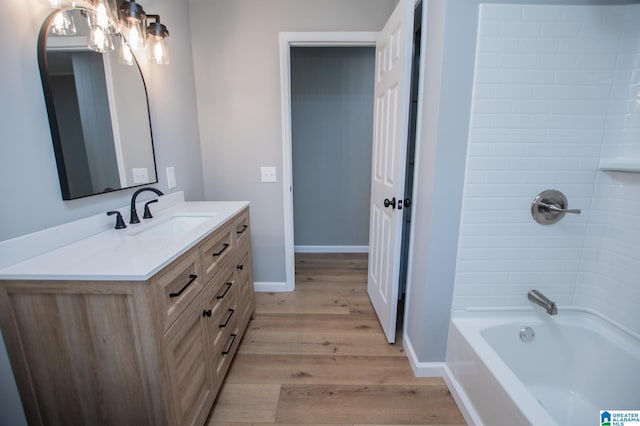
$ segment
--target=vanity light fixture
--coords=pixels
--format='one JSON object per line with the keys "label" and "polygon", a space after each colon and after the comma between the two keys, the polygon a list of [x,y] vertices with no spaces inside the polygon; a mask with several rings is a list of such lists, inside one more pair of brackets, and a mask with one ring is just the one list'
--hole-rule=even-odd
{"label": "vanity light fixture", "polygon": [[[89,4],[89,9],[83,12],[89,26],[88,47],[92,50],[100,53],[111,52],[118,48],[119,63],[133,65],[135,61],[134,52],[142,54],[146,51],[147,57],[157,64],[169,64],[168,52],[165,40],[169,35],[167,27],[161,23],[159,15],[147,15],[142,6],[134,0],[126,0],[121,3],[120,8],[116,7],[116,0],[80,0],[78,6],[82,7],[82,3]],[[69,11],[76,7],[76,1],[62,0],[46,0],[53,8],[61,9],[52,21],[52,30],[55,34],[64,35],[76,34],[75,24]],[[147,17],[156,20],[147,25]]]}

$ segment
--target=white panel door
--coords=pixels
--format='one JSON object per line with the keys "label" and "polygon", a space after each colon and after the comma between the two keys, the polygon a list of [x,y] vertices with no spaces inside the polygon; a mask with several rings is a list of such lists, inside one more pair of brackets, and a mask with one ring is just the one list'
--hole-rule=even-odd
{"label": "white panel door", "polygon": [[413,0],[401,0],[380,34],[376,43],[376,61],[372,175],[369,250],[368,293],[389,343],[395,343],[402,229],[402,206],[398,205],[404,194],[405,169],[409,114],[413,23]]}

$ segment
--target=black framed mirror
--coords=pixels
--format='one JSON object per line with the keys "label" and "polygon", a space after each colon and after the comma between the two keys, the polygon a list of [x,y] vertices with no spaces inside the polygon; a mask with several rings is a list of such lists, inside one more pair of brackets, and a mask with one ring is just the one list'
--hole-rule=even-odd
{"label": "black framed mirror", "polygon": [[61,11],[72,17],[76,30],[74,35],[58,35],[53,32],[51,24],[59,11],[52,13],[44,22],[40,31],[38,43],[38,60],[63,199],[70,200],[157,182],[157,175],[146,85],[138,63],[134,60],[133,66],[119,63],[117,52],[97,53],[87,47],[89,29],[86,18],[86,9],[76,8]]}

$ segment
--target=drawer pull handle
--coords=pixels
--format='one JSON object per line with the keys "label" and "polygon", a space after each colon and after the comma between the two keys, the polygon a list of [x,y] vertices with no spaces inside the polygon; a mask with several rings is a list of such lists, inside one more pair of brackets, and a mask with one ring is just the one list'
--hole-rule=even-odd
{"label": "drawer pull handle", "polygon": [[226,283],[227,287],[222,295],[218,295],[217,298],[219,300],[224,298],[230,289],[233,284],[232,282],[228,282]]}
{"label": "drawer pull handle", "polygon": [[226,350],[222,351],[222,355],[226,355],[230,353],[232,347],[237,335],[232,333],[231,336],[231,340]]}
{"label": "drawer pull handle", "polygon": [[244,267],[241,263],[240,265],[237,265],[237,270],[243,270],[243,266]]}
{"label": "drawer pull handle", "polygon": [[246,230],[248,227],[248,225],[243,225],[242,229],[241,231],[237,231],[237,234],[241,234],[246,231]]}
{"label": "drawer pull handle", "polygon": [[235,311],[234,309],[229,309],[229,315],[223,324],[220,324],[220,328],[223,328],[227,326],[231,318]]}
{"label": "drawer pull handle", "polygon": [[169,296],[171,298],[175,297],[179,297],[187,288],[190,285],[197,279],[197,275],[193,274],[189,275],[189,280],[178,292],[170,293]]}
{"label": "drawer pull handle", "polygon": [[229,244],[224,242],[223,247],[220,251],[216,253],[212,253],[212,256],[215,257],[220,256],[229,246]]}
{"label": "drawer pull handle", "polygon": [[211,317],[212,315],[212,309],[207,309],[209,310],[204,310],[202,316],[205,317],[205,316],[207,317]]}

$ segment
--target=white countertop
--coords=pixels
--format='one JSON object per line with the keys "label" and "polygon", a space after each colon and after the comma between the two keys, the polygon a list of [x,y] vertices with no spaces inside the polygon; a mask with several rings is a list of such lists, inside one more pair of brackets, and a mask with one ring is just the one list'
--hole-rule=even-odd
{"label": "white countertop", "polygon": [[[153,210],[154,219],[141,219],[141,224],[127,224],[128,228],[119,230],[113,229],[103,230],[52,250],[25,259],[0,269],[0,279],[31,280],[87,280],[110,281],[143,281],[148,279],[199,242],[207,235],[250,204],[246,202],[186,202],[182,201],[157,212]],[[183,233],[172,235],[156,235],[152,232],[144,233],[146,229],[168,220],[174,216],[207,216],[204,222]],[[38,238],[46,238],[46,231],[42,231]],[[62,225],[72,230],[73,223]],[[109,222],[115,224],[115,216],[111,216]],[[142,210],[138,207],[138,214],[142,218]],[[125,223],[129,214],[124,215]]]}

